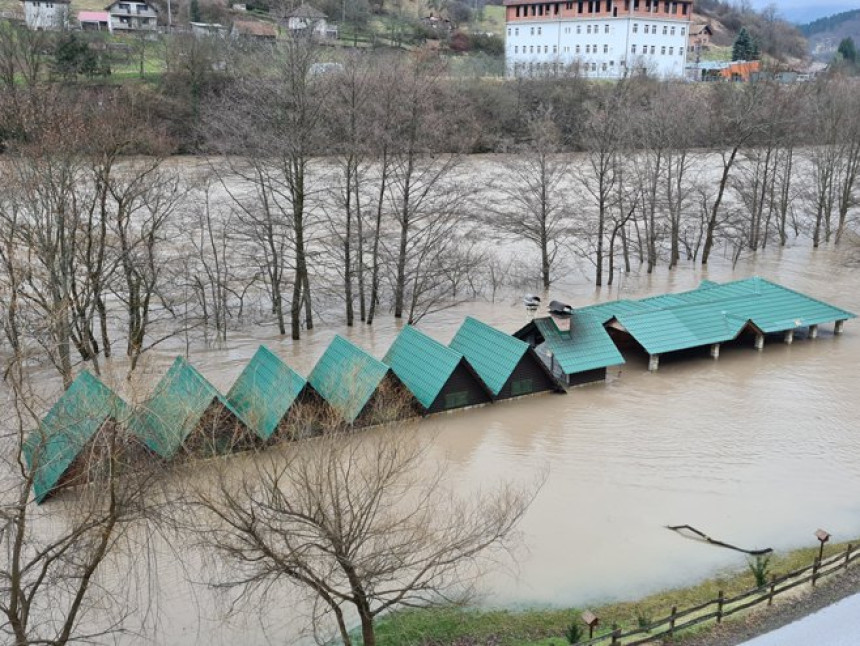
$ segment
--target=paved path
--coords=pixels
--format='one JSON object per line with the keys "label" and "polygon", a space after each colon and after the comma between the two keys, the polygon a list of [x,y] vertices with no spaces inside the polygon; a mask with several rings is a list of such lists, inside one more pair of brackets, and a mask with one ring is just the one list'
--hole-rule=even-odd
{"label": "paved path", "polygon": [[779,629],[743,643],[742,646],[857,646],[860,642],[860,594],[855,594],[804,618],[798,620]]}

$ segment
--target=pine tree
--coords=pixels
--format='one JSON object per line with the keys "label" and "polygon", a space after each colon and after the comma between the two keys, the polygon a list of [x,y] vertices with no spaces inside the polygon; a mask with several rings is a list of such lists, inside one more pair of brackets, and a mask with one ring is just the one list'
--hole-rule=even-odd
{"label": "pine tree", "polygon": [[851,37],[847,37],[842,40],[839,45],[837,51],[844,61],[854,64],[858,62],[858,56],[855,44]]}
{"label": "pine tree", "polygon": [[747,30],[744,26],[740,31],[734,43],[732,53],[732,61],[752,60],[755,49],[755,43]]}

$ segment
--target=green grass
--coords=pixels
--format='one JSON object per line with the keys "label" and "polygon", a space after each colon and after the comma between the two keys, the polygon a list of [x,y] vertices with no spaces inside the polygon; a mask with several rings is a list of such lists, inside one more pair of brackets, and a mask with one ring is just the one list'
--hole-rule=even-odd
{"label": "green grass", "polygon": [[[408,610],[396,613],[379,623],[377,634],[379,646],[443,646],[460,640],[466,643],[496,643],[500,646],[560,646],[565,643],[564,632],[571,622],[579,622],[582,609],[574,608],[515,611],[501,610],[484,611],[471,609],[445,608]],[[748,567],[744,563],[735,571],[728,572],[690,587],[668,590],[634,601],[612,603],[590,608],[600,617],[602,630],[608,631],[614,622],[625,630],[637,628],[637,617],[641,615],[656,620],[668,616],[673,605],[680,610],[715,599],[721,589],[728,598],[756,587],[755,580]],[[818,552],[818,547],[811,547],[772,557],[769,568],[772,574],[779,575],[811,565]],[[825,558],[845,549],[848,543],[831,545],[825,552]]]}
{"label": "green grass", "polygon": [[484,6],[483,13],[483,19],[476,22],[474,26],[475,31],[492,33],[498,36],[503,36],[505,25],[505,7],[496,5]]}

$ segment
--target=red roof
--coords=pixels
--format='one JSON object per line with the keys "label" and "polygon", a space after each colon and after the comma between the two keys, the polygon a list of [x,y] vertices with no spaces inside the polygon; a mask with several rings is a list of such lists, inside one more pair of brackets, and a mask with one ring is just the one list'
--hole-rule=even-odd
{"label": "red roof", "polygon": [[110,22],[110,15],[108,12],[90,11],[81,11],[78,15],[78,22]]}

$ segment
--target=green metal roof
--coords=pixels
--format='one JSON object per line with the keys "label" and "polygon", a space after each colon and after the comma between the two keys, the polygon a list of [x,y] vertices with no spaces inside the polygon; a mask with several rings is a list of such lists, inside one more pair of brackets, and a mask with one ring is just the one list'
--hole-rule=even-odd
{"label": "green metal roof", "polygon": [[234,383],[226,398],[237,412],[240,419],[263,440],[268,440],[274,432],[307,383],[305,379],[292,369],[265,346],[260,346],[251,360]]}
{"label": "green metal roof", "polygon": [[590,314],[576,311],[571,317],[570,332],[559,330],[554,320],[549,317],[534,320],[534,323],[544,340],[547,349],[553,354],[555,361],[566,375],[575,374],[626,363],[621,354],[598,318]]}
{"label": "green metal roof", "polygon": [[192,366],[181,357],[177,357],[169,370],[156,387],[151,397],[133,412],[129,425],[133,433],[138,437],[152,450],[167,459],[171,458],[198,424],[202,416],[213,400],[219,402],[240,419],[239,414],[227,400]]}
{"label": "green metal roof", "polygon": [[464,356],[494,395],[498,395],[503,387],[529,347],[526,343],[506,333],[492,327],[471,317],[467,317],[449,346]]}
{"label": "green metal roof", "polygon": [[659,354],[730,341],[736,338],[749,322],[764,333],[773,333],[856,317],[851,313],[758,277],[723,284],[705,281],[696,289],[686,292],[658,296],[635,301],[618,301],[585,308],[578,310],[597,316],[603,323],[614,318],[651,354]]}
{"label": "green metal roof", "polygon": [[111,419],[121,422],[127,417],[128,410],[126,404],[105,385],[86,371],[80,374],[43,419],[39,429],[29,434],[23,448],[29,468],[36,468],[33,487],[36,502],[42,503],[78,455],[106,421]]}
{"label": "green metal roof", "polygon": [[340,336],[336,335],[308,377],[308,382],[348,423],[352,423],[360,414],[388,372],[389,367]]}
{"label": "green metal roof", "polygon": [[383,359],[392,369],[397,376],[425,408],[430,408],[462,359],[462,355],[408,325],[402,330]]}

